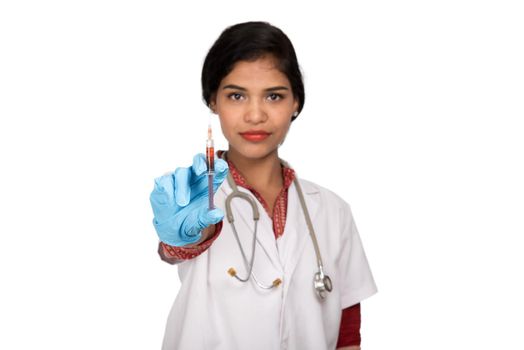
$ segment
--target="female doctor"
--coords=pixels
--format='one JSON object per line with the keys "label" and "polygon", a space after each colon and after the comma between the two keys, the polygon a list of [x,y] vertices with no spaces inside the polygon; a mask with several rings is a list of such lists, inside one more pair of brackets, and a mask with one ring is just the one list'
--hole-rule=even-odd
{"label": "female doctor", "polygon": [[153,224],[160,239],[159,254],[163,260],[177,265],[181,287],[168,318],[162,349],[360,349],[360,302],[377,291],[349,205],[334,193],[311,182],[300,179],[291,167],[279,158],[278,151],[292,123],[302,110],[305,98],[302,77],[292,43],[280,29],[263,22],[246,22],[229,27],[221,34],[208,53],[203,66],[202,77],[203,98],[211,110],[220,120],[222,131],[229,144],[227,152],[219,152],[214,164],[215,210],[208,207],[208,183],[206,161],[203,154],[197,154],[189,168],[180,168],[155,180],[155,186],[150,198],[154,214]]}

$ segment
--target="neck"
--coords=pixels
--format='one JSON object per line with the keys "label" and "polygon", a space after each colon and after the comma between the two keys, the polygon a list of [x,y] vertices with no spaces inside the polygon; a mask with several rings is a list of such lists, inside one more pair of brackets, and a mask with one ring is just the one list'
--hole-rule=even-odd
{"label": "neck", "polygon": [[279,188],[283,187],[282,169],[277,151],[273,152],[262,158],[246,158],[234,150],[230,149],[227,154],[227,158],[234,164],[237,169],[244,177],[249,185],[256,189],[272,188],[273,187]]}

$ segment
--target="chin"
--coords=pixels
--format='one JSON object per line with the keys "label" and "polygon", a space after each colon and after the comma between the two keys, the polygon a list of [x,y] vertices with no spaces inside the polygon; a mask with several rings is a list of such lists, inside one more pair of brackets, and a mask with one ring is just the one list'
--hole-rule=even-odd
{"label": "chin", "polygon": [[267,145],[261,144],[254,144],[250,145],[239,145],[237,147],[230,145],[230,149],[234,149],[235,152],[239,154],[243,157],[249,159],[260,159],[265,158],[270,155],[278,152],[278,147],[271,147]]}

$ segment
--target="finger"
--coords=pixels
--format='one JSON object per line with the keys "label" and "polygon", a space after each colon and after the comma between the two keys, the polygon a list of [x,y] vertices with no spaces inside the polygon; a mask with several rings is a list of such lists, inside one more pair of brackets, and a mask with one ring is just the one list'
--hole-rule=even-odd
{"label": "finger", "polygon": [[155,219],[160,222],[167,220],[174,210],[174,200],[172,176],[168,175],[162,177],[156,178],[154,188],[150,196],[150,201],[153,211]]}
{"label": "finger", "polygon": [[164,198],[167,205],[174,205],[174,186],[172,174],[167,174],[160,177],[155,178],[155,182],[154,187],[152,194],[153,195]]}
{"label": "finger", "polygon": [[191,189],[190,185],[191,177],[191,168],[177,168],[174,174],[175,182],[175,198],[176,204],[182,207],[186,206],[190,202]]}
{"label": "finger", "polygon": [[201,175],[207,171],[207,167],[206,158],[204,154],[203,153],[199,153],[195,155],[193,159],[193,163],[192,167],[194,172],[196,176],[200,176]]}
{"label": "finger", "polygon": [[207,165],[205,155],[201,153],[195,155],[193,159],[191,185],[191,193],[192,197],[199,197],[203,195],[207,192],[207,180],[206,176],[207,172]]}
{"label": "finger", "polygon": [[193,243],[199,240],[201,236],[201,232],[202,228],[200,224],[198,219],[200,212],[199,208],[194,205],[190,205],[185,208],[178,214],[180,231],[179,229],[179,238],[184,244],[188,244]]}

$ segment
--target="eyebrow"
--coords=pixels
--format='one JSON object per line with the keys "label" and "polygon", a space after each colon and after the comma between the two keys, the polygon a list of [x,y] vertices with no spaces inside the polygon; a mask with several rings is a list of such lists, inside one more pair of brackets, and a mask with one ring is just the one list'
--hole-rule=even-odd
{"label": "eyebrow", "polygon": [[[247,91],[247,89],[243,87],[237,85],[231,84],[224,86],[223,89],[234,89],[242,91]],[[274,87],[273,87],[265,89],[265,91],[269,92],[283,90],[289,90],[289,88],[285,86],[276,86]]]}

